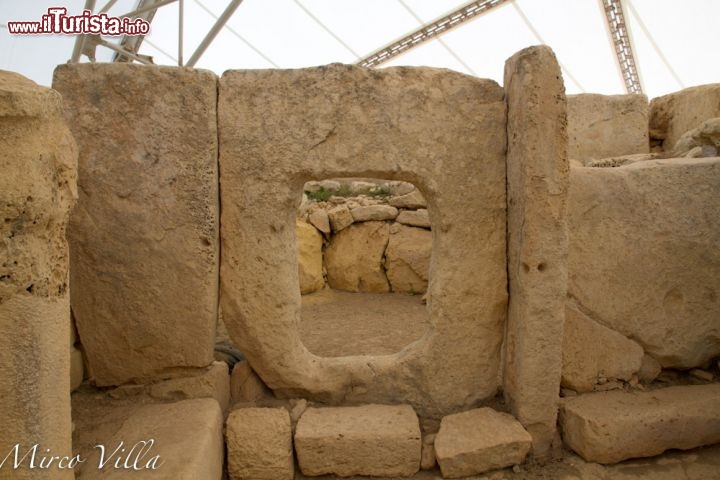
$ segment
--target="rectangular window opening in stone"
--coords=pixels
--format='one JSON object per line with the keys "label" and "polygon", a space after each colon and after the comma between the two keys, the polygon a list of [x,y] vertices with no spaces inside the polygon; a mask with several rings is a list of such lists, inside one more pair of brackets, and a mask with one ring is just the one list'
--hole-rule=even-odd
{"label": "rectangular window opening in stone", "polygon": [[303,343],[314,354],[327,357],[359,355],[387,355],[396,353],[424,336],[430,326],[426,301],[432,245],[431,224],[424,195],[413,184],[404,181],[362,178],[338,178],[306,182],[296,221],[299,285],[302,298],[300,333]]}

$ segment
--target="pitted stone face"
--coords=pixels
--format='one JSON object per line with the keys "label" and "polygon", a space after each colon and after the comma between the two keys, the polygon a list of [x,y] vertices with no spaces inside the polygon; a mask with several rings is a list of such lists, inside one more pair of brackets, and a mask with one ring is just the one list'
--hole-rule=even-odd
{"label": "pitted stone face", "polygon": [[[495,83],[443,70],[423,68],[393,68],[377,71],[341,65],[301,70],[232,71],[225,74],[220,83],[219,105],[222,264],[221,269],[221,303],[228,331],[266,383],[281,394],[296,395],[332,403],[345,402],[410,403],[423,415],[438,416],[496,394],[507,299],[506,283],[505,108],[502,89]],[[428,298],[431,327],[427,335],[395,355],[324,358],[311,354],[302,343],[298,330],[300,299],[295,243],[295,215],[304,182],[314,178],[357,177],[383,178],[413,182],[425,195],[433,225],[433,247]]]}

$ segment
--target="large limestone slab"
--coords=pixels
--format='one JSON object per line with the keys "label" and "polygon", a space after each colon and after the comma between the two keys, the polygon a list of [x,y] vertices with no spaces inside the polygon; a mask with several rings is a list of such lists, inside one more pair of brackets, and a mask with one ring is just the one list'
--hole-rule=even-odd
{"label": "large limestone slab", "polygon": [[651,140],[660,146],[666,151],[672,151],[680,137],[688,131],[698,127],[705,120],[720,116],[720,83],[692,87],[654,99],[650,102],[649,127]]}
{"label": "large limestone slab", "polygon": [[[74,448],[85,461],[76,472],[77,480],[133,479],[137,478],[191,480],[201,479],[218,480],[222,478],[224,451],[222,428],[224,418],[216,400],[204,398],[165,404],[132,405],[119,402],[103,404],[95,399],[81,405],[75,405],[73,418],[76,424],[74,435]],[[80,399],[73,399],[73,404],[80,403]],[[97,445],[104,446],[104,452]]]}
{"label": "large limestone slab", "polygon": [[495,411],[491,408],[480,408],[444,417],[434,443],[436,457],[444,478],[460,478],[522,463],[531,449],[532,437],[515,418],[508,414]]}
{"label": "large limestone slab", "polygon": [[353,292],[384,293],[389,292],[390,288],[387,278],[382,266],[383,258],[389,239],[389,224],[385,222],[370,221],[351,225],[338,233],[332,238],[325,252],[325,259],[329,286],[335,289]]}
{"label": "large limestone slab", "polygon": [[[70,386],[70,320],[68,278],[68,247],[65,236],[70,211],[76,199],[77,148],[62,117],[62,102],[59,94],[14,73],[0,71],[0,405],[0,455],[5,456],[16,444],[20,445],[22,455],[35,444],[51,449],[57,456],[71,455]],[[18,479],[73,479],[72,470],[52,468],[40,472],[25,463],[16,471],[5,465],[0,472],[0,477]]]}
{"label": "large limestone slab", "polygon": [[397,224],[393,224],[390,229],[389,241],[385,254],[385,265],[387,277],[394,292],[411,293],[411,294],[424,293],[427,289],[429,277],[429,269],[432,251],[432,234],[429,230]]}
{"label": "large limestone slab", "polygon": [[[437,416],[466,407],[497,393],[500,351],[506,307],[505,217],[505,169],[506,121],[502,89],[496,83],[438,69],[412,68],[365,69],[352,66],[334,65],[296,70],[227,71],[220,80],[219,117],[223,249],[221,273],[221,303],[229,333],[261,377],[277,394],[327,402],[392,403],[402,398],[423,414]],[[357,357],[316,357],[302,343],[298,330],[301,306],[293,234],[297,205],[304,183],[315,178],[378,178],[411,182],[422,191],[435,224],[428,307],[432,328],[426,336],[394,355]]]}
{"label": "large limestone slab", "polygon": [[555,432],[562,352],[561,345],[567,277],[567,232],[566,213],[569,167],[567,156],[566,110],[564,88],[560,68],[552,51],[547,47],[533,47],[517,53],[505,63],[505,85],[508,110],[508,145],[507,168],[508,208],[508,265],[510,294],[504,372],[505,396],[513,413],[533,436],[533,454],[537,457],[547,456]]}
{"label": "large limestone slab", "polygon": [[720,384],[679,386],[646,392],[599,392],[566,399],[562,405],[560,421],[564,442],[586,460],[605,464],[618,462],[629,458],[654,456],[670,449],[688,449],[720,442]]}
{"label": "large limestone slab", "polygon": [[226,423],[226,434],[228,458],[228,473],[231,480],[292,480],[294,476],[294,461],[290,415],[285,408],[240,408],[232,412],[229,416]]}
{"label": "large limestone slab", "polygon": [[325,282],[323,274],[323,256],[322,249],[323,243],[322,236],[318,230],[312,225],[303,221],[298,220],[296,223],[296,232],[298,256],[297,260],[298,264],[301,294],[308,294],[323,288]]}
{"label": "large limestone slab", "polygon": [[216,111],[216,76],[201,70],[120,64],[61,65],[55,72],[54,85],[65,97],[67,117],[80,149],[79,170],[80,198],[72,216],[68,233],[71,249],[72,306],[92,376],[97,385],[115,385],[135,379],[148,379],[169,368],[205,366],[211,364],[217,311],[218,267],[218,195]]}
{"label": "large limestone slab", "polygon": [[610,380],[621,380],[628,381],[639,372],[643,363],[644,352],[641,346],[617,332],[597,323],[571,305],[566,305],[563,344],[562,386],[573,389],[578,392],[591,392],[597,384],[600,377]]}
{"label": "large limestone slab", "polygon": [[720,308],[718,282],[720,275],[720,219],[717,206],[720,202],[720,158],[653,160],[610,169],[574,168],[571,172],[569,212],[570,240],[568,292],[593,320],[612,329],[637,342],[664,367],[693,368],[720,354]]}
{"label": "large limestone slab", "polygon": [[580,94],[567,96],[568,157],[586,163],[591,160],[626,155],[648,153],[649,149],[648,124],[648,98],[643,95],[617,95]]}
{"label": "large limestone slab", "polygon": [[421,434],[417,416],[410,406],[367,405],[358,407],[308,408],[298,422],[295,435],[295,446],[300,468],[304,475],[314,476],[328,474],[343,476],[363,475],[393,477],[408,477],[419,471],[421,456]]}

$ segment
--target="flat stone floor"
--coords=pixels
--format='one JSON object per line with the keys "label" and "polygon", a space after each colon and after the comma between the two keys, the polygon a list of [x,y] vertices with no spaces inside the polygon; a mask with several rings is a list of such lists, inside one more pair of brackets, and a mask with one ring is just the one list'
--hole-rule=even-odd
{"label": "flat stone floor", "polygon": [[319,356],[334,357],[354,355],[383,355],[397,353],[410,344],[420,339],[429,329],[429,314],[421,296],[395,293],[381,294],[343,292],[327,288],[302,297],[302,319],[300,327],[301,338],[308,350]]}

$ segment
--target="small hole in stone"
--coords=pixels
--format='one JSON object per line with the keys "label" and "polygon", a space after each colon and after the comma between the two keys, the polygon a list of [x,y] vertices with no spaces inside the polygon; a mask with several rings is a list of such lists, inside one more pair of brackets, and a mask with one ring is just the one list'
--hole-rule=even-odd
{"label": "small hole in stone", "polygon": [[529,272],[530,268],[528,264],[523,262],[522,265],[522,267],[525,273]]}
{"label": "small hole in stone", "polygon": [[541,272],[545,270],[546,270],[547,267],[545,263],[543,262],[542,262],[538,264],[537,269],[537,270]]}
{"label": "small hole in stone", "polygon": [[211,241],[206,237],[201,237],[201,241],[204,247],[205,246],[209,246],[211,245]]}
{"label": "small hole in stone", "polygon": [[31,196],[27,196],[26,201],[30,202],[33,201],[33,197]]}
{"label": "small hole in stone", "polygon": [[27,292],[32,293],[33,293],[34,289],[34,284],[30,284],[32,285],[29,285],[26,289]]}

